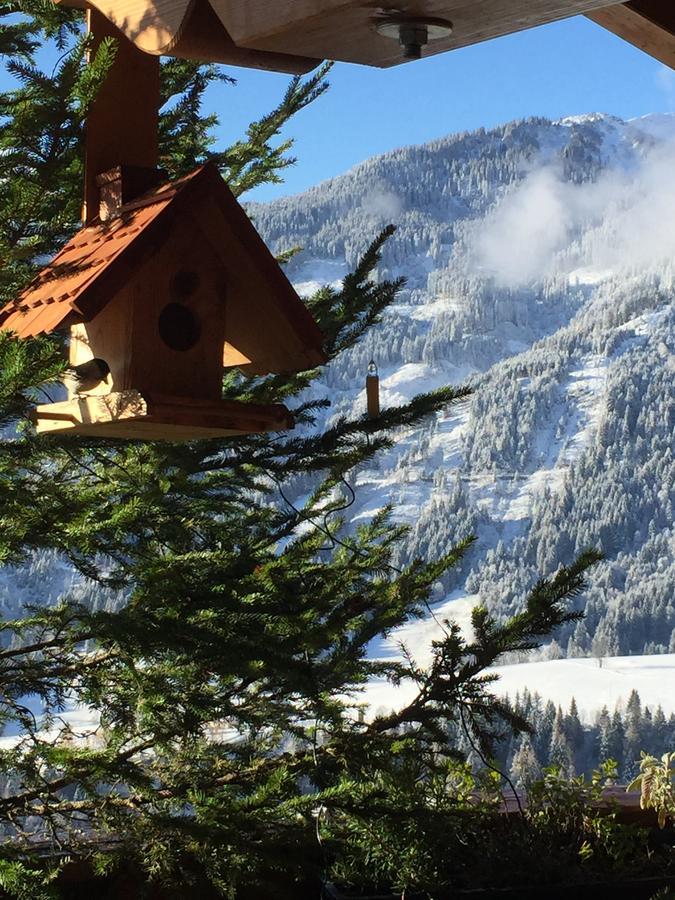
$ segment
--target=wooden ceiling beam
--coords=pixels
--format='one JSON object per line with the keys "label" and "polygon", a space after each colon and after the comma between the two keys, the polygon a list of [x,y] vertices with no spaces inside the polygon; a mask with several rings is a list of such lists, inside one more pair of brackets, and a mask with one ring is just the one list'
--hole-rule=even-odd
{"label": "wooden ceiling beam", "polygon": [[579,14],[583,14],[669,66],[675,68],[675,0],[632,0],[618,5],[610,0],[394,0],[394,7],[374,0],[193,0],[53,0],[64,5],[81,7],[86,3],[111,21],[138,49],[153,55],[167,55],[300,74],[311,70],[324,58],[382,67],[395,66],[408,60],[399,42],[377,32],[375,25],[384,10],[396,9],[397,15],[452,21],[452,33],[429,42],[422,51],[425,56],[448,51]]}
{"label": "wooden ceiling beam", "polygon": [[675,0],[632,0],[632,2],[606,7],[586,14],[588,18],[632,44],[671,68],[675,69]]}
{"label": "wooden ceiling beam", "polygon": [[112,23],[137,49],[154,56],[163,55],[294,74],[305,74],[317,66],[322,60],[287,53],[247,48],[236,44],[208,0],[53,0],[56,4],[71,8],[88,9],[98,12]]}
{"label": "wooden ceiling beam", "polygon": [[113,37],[117,42],[115,59],[87,115],[85,150],[85,188],[83,219],[87,224],[99,215],[99,187],[96,180],[98,176],[122,164],[150,170],[157,168],[159,155],[158,133],[160,95],[160,80],[159,59],[142,52],[132,43],[124,39],[111,22],[94,8],[87,10],[87,29],[93,37],[92,53],[105,38]]}
{"label": "wooden ceiling beam", "polygon": [[422,19],[442,19],[453,24],[452,34],[428,42],[421,55],[427,57],[593,10],[611,4],[613,0],[394,0],[390,3],[378,0],[237,0],[209,0],[236,44],[260,50],[292,53],[380,67],[395,66],[409,61],[398,41],[377,32],[376,23],[386,13]]}

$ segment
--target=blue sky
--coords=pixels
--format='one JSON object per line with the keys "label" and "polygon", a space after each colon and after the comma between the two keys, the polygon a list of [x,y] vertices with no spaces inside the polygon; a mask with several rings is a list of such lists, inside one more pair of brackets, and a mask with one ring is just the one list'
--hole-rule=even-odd
{"label": "blue sky", "polygon": [[[386,70],[343,64],[336,65],[330,77],[331,90],[289,124],[286,134],[296,139],[297,166],[287,171],[284,185],[263,187],[246,198],[264,200],[297,192],[344,171],[368,157],[404,145],[423,142],[447,134],[534,115],[554,118],[588,112],[605,112],[626,118],[653,112],[675,112],[675,73],[582,16]],[[286,76],[243,70],[232,70],[239,80],[235,87],[219,86],[209,97],[209,103],[222,119],[218,138],[225,143],[237,137],[250,119],[272,106],[285,87]]]}

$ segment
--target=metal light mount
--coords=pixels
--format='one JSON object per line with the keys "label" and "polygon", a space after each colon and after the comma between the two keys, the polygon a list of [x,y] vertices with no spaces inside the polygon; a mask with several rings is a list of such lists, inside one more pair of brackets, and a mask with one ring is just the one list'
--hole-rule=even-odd
{"label": "metal light mount", "polygon": [[423,18],[407,16],[403,14],[386,12],[374,19],[374,27],[378,34],[391,39],[397,40],[403,48],[403,55],[405,59],[414,60],[421,58],[422,48],[432,41],[448,37],[452,32],[453,28],[452,23],[448,20],[437,18]]}

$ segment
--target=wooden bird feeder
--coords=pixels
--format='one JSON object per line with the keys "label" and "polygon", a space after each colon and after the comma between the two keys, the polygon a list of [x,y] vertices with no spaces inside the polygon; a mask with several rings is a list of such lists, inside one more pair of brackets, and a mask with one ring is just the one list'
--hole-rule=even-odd
{"label": "wooden bird feeder", "polygon": [[0,309],[0,328],[26,338],[58,330],[69,331],[70,376],[66,380],[68,399],[36,407],[36,430],[104,437],[183,440],[292,428],[292,418],[285,406],[242,403],[222,400],[223,371],[234,366],[253,374],[286,373],[312,368],[325,362],[320,330],[213,164],[202,166],[185,178],[170,183],[158,168],[159,58],[142,51],[95,8],[89,8],[87,19],[94,48],[109,35],[117,40],[116,56],[89,112],[86,125],[83,227],[17,299]]}
{"label": "wooden bird feeder", "polygon": [[[295,73],[307,72],[323,58],[383,67],[395,66],[414,58],[451,50],[582,13],[670,66],[675,67],[675,5],[672,0],[632,0],[626,4],[603,0],[387,0],[183,0],[88,0],[89,5],[108,19],[140,49],[149,54],[163,54]],[[67,5],[84,7],[87,0],[59,0]]]}
{"label": "wooden bird feeder", "polygon": [[80,230],[19,297],[0,311],[0,327],[24,338],[64,328],[70,330],[70,364],[73,375],[66,400],[36,407],[35,416],[38,432],[60,432],[107,437],[174,440],[222,436],[289,428],[293,423],[285,406],[236,403],[221,400],[223,368],[238,367],[249,373],[292,372],[324,363],[319,329],[214,166],[206,165],[182,180],[146,188],[160,179],[156,170],[118,167],[98,177],[101,200],[100,216]]}
{"label": "wooden bird feeder", "polygon": [[308,72],[323,58],[385,67],[583,13],[675,68],[675,3],[671,0],[633,0],[622,5],[600,0],[400,0],[381,6],[377,0],[60,0],[54,1],[85,9],[94,47],[109,35],[117,41],[116,57],[87,117],[83,227],[17,299],[0,310],[0,327],[26,337],[61,329],[70,330],[70,361],[73,374],[67,400],[38,406],[35,415],[38,430],[125,438],[174,439],[220,436],[292,427],[285,406],[234,403],[221,400],[222,369],[236,366],[253,373],[298,371],[324,363],[319,329],[216,170],[207,165],[180,181],[162,184],[158,171],[159,56],[163,54],[296,73]]}

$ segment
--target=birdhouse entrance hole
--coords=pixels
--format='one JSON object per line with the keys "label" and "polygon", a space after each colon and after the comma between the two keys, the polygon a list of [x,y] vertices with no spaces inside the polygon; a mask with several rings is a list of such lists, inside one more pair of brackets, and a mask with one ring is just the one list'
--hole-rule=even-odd
{"label": "birdhouse entrance hole", "polygon": [[199,321],[188,307],[180,303],[171,302],[160,312],[158,324],[160,336],[165,344],[172,350],[180,352],[188,351],[197,344],[201,335],[201,327]]}
{"label": "birdhouse entrance hole", "polygon": [[170,292],[173,299],[160,311],[158,322],[159,334],[163,342],[172,350],[179,352],[184,352],[189,350],[197,344],[200,339],[202,331],[201,323],[190,306],[190,299],[200,287],[200,278],[197,272],[193,270],[179,270],[172,279]]}

